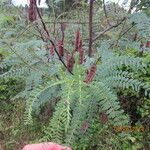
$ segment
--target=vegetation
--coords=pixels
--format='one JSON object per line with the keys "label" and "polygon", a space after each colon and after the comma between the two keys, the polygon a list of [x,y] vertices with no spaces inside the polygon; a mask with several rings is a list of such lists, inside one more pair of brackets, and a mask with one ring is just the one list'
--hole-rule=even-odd
{"label": "vegetation", "polygon": [[[149,135],[150,117],[149,111],[150,105],[150,58],[150,19],[147,12],[144,2],[138,3],[133,0],[127,10],[115,3],[106,3],[100,0],[96,1],[92,0],[88,3],[84,1],[54,1],[47,0],[48,8],[39,9],[36,4],[36,0],[30,0],[30,4],[28,9],[9,5],[4,1],[0,1],[1,10],[0,29],[0,56],[1,60],[0,69],[0,93],[1,91],[0,100],[0,148],[3,147],[9,150],[22,149],[24,144],[29,143],[51,141],[70,146],[75,150],[108,150],[106,149],[121,150],[148,150],[149,148],[150,133]],[[73,5],[75,9],[70,9]],[[133,7],[138,9],[134,11]]]}

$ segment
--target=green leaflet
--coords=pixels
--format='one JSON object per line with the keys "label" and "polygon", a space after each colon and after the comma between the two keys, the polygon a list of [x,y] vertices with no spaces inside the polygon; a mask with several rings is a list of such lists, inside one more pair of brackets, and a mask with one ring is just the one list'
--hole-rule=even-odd
{"label": "green leaflet", "polygon": [[59,82],[51,83],[52,82],[46,83],[46,84],[42,86],[42,85],[37,87],[35,90],[34,89],[30,95],[29,99],[27,101],[26,105],[25,120],[25,124],[29,124],[32,123],[32,113],[34,102],[35,104],[42,92],[43,92],[49,88],[53,88],[51,87],[64,83],[64,81],[57,81]]}

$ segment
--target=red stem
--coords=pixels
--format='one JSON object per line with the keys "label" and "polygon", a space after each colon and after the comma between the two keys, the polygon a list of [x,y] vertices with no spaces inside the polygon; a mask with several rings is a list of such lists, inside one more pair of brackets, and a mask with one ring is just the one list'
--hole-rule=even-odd
{"label": "red stem", "polygon": [[93,37],[93,30],[92,26],[93,18],[93,6],[94,0],[90,0],[90,4],[89,13],[89,49],[88,54],[90,58],[92,55],[92,51]]}

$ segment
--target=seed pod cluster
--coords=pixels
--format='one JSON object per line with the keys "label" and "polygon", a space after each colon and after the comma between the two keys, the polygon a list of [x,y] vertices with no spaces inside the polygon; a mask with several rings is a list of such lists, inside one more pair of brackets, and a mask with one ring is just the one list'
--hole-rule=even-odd
{"label": "seed pod cluster", "polygon": [[78,46],[79,58],[79,64],[82,64],[84,59],[84,52],[82,46],[82,40],[80,40],[79,47]]}
{"label": "seed pod cluster", "polygon": [[81,38],[80,32],[79,28],[76,33],[75,42],[75,51],[78,51],[79,46]]}
{"label": "seed pod cluster", "polygon": [[93,80],[94,77],[96,73],[96,68],[97,70],[96,64],[93,64],[89,71],[87,73],[86,78],[84,82],[88,84],[90,84]]}
{"label": "seed pod cluster", "polygon": [[37,18],[36,4],[36,0],[30,0],[29,8],[28,13],[29,20],[30,22],[34,22]]}
{"label": "seed pod cluster", "polygon": [[81,35],[79,29],[78,29],[76,33],[75,44],[75,51],[79,52],[79,64],[82,64],[83,63],[84,55],[83,47],[81,46],[83,46],[82,43]]}
{"label": "seed pod cluster", "polygon": [[63,41],[59,41],[58,44],[58,52],[61,58],[62,57],[64,56],[64,46]]}
{"label": "seed pod cluster", "polygon": [[66,59],[67,63],[67,67],[68,71],[72,72],[75,61],[74,56],[75,55],[67,53]]}

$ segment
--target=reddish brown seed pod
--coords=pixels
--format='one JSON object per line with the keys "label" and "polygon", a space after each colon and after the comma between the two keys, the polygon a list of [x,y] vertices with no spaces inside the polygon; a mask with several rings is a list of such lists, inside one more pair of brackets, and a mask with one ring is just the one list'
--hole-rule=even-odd
{"label": "reddish brown seed pod", "polygon": [[84,61],[84,50],[83,52],[82,42],[80,30],[78,29],[76,33],[75,42],[75,51],[79,52],[79,64],[82,64]]}
{"label": "reddish brown seed pod", "polygon": [[67,67],[68,71],[71,71],[72,72],[75,61],[74,56],[69,54],[67,54],[66,59],[67,63]]}
{"label": "reddish brown seed pod", "polygon": [[79,53],[79,64],[82,64],[84,61],[84,52],[82,48]]}
{"label": "reddish brown seed pod", "polygon": [[58,52],[61,58],[62,57],[64,56],[64,48],[63,41],[59,41],[58,44]]}
{"label": "reddish brown seed pod", "polygon": [[70,58],[70,56],[69,52],[66,52],[66,62],[68,62]]}
{"label": "reddish brown seed pod", "polygon": [[82,41],[81,38],[78,45],[79,59],[79,64],[82,64],[84,59],[84,52],[82,46]]}
{"label": "reddish brown seed pod", "polygon": [[50,55],[53,56],[54,56],[55,50],[54,52],[54,47],[55,46],[51,45],[50,50]]}
{"label": "reddish brown seed pod", "polygon": [[80,38],[78,45],[78,50],[79,52],[82,48],[82,39]]}
{"label": "reddish brown seed pod", "polygon": [[150,40],[148,40],[146,44],[146,47],[149,48],[150,48]]}
{"label": "reddish brown seed pod", "polygon": [[79,43],[81,39],[80,30],[78,29],[76,33],[75,42],[75,51],[78,51]]}
{"label": "reddish brown seed pod", "polygon": [[88,73],[84,82],[88,84],[90,84],[93,80],[94,77],[96,73],[96,68],[97,70],[96,64],[93,64],[89,71],[88,72]]}
{"label": "reddish brown seed pod", "polygon": [[36,0],[30,0],[29,8],[28,13],[29,21],[34,22],[37,18],[36,4]]}

